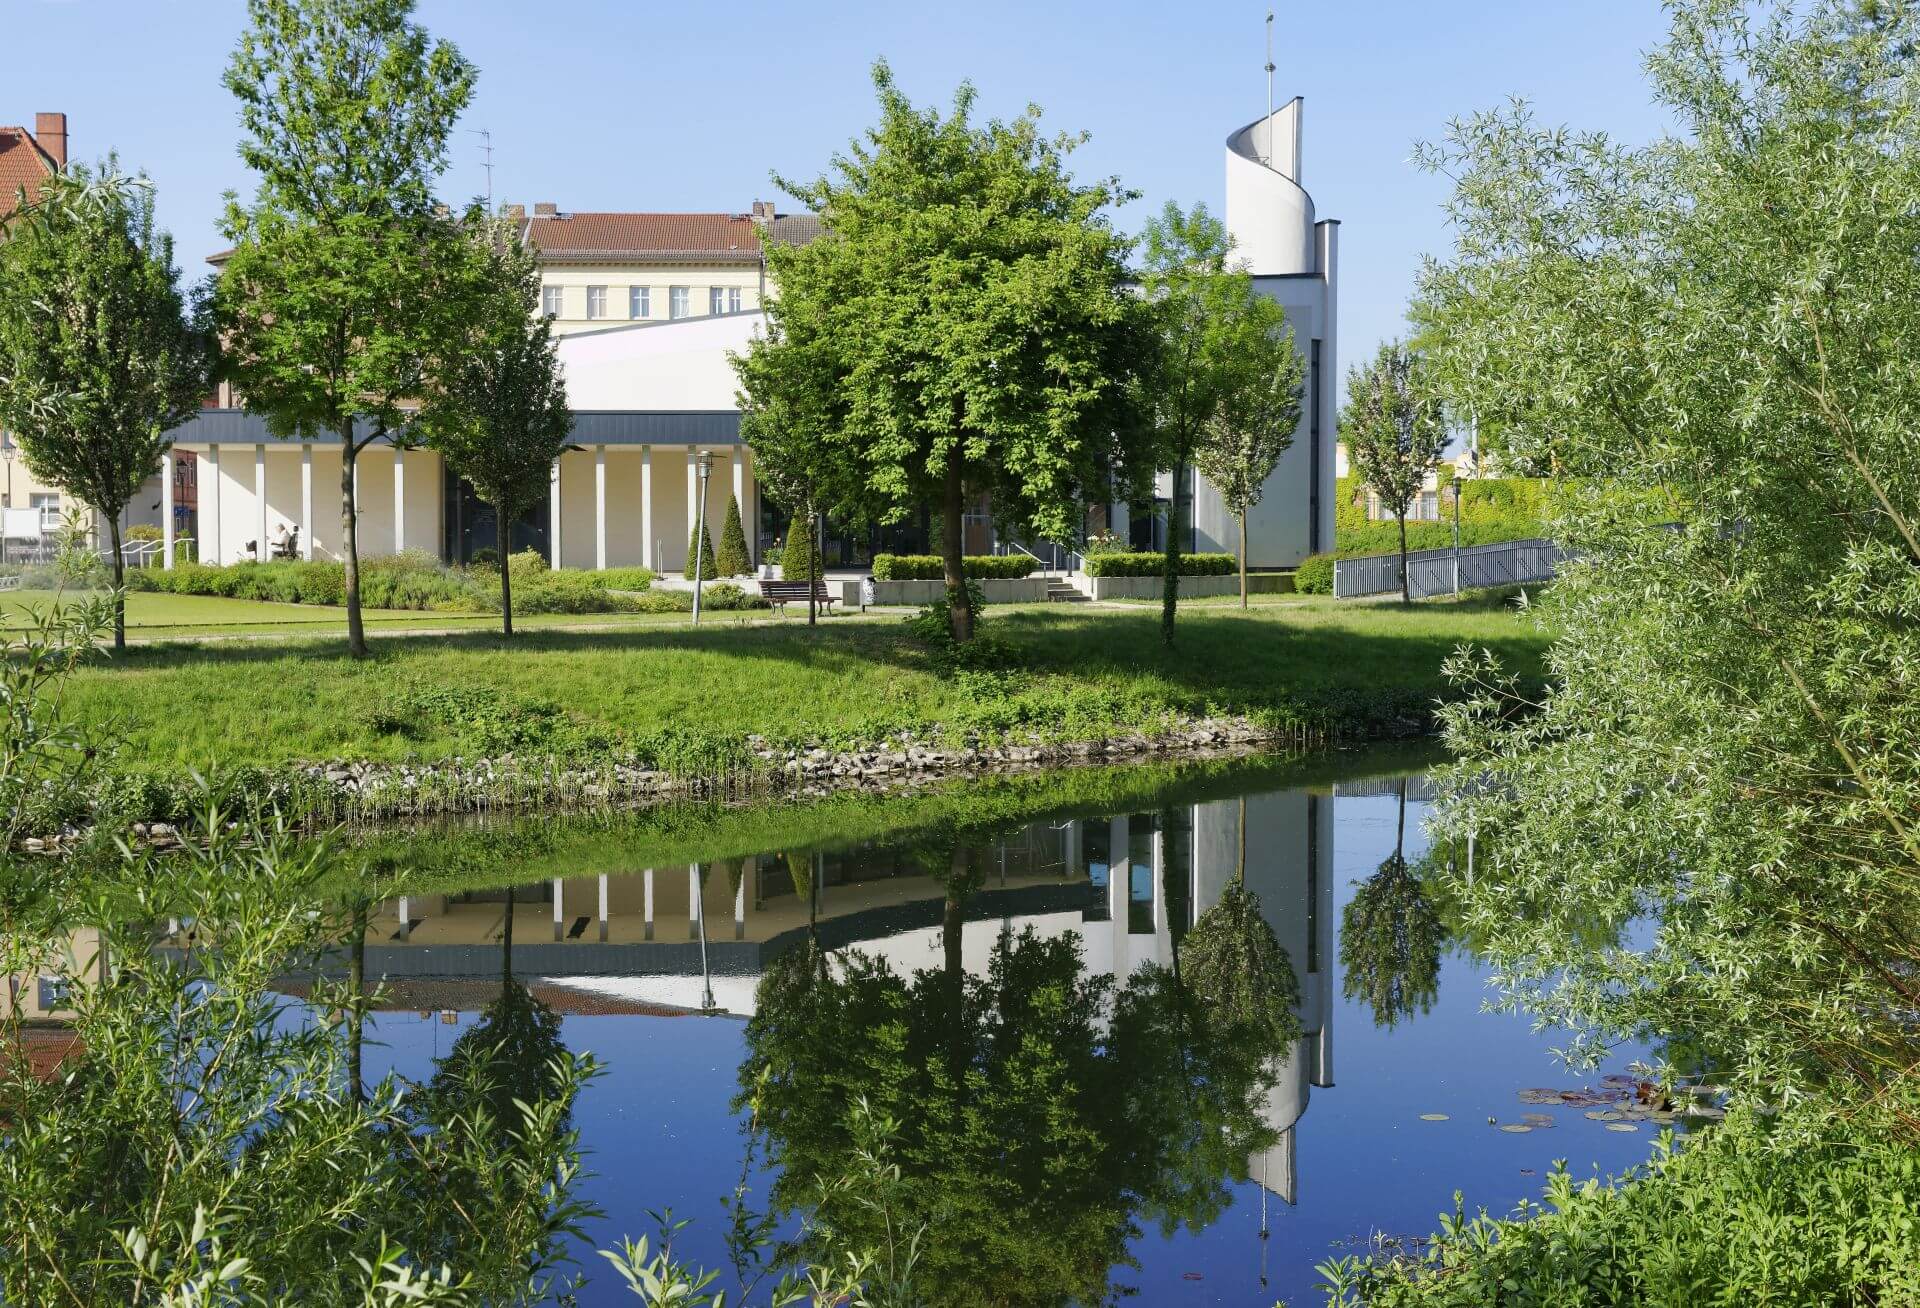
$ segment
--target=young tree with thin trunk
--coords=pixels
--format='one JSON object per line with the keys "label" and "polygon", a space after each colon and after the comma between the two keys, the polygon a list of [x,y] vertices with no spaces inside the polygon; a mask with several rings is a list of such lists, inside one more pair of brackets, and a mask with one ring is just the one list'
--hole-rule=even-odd
{"label": "young tree with thin trunk", "polygon": [[462,233],[435,205],[431,186],[447,164],[447,142],[471,95],[476,72],[450,43],[433,41],[412,19],[413,0],[248,0],[249,23],[224,77],[240,104],[242,158],[261,178],[251,206],[230,195],[223,228],[234,247],[224,262],[216,299],[234,381],[246,406],[264,414],[274,436],[335,435],[342,451],[341,518],[349,649],[356,658],[367,653],[360,609],[354,474],[359,453],[378,440],[403,448],[417,439],[409,424],[411,403],[423,392],[428,368],[462,332],[459,297],[447,294],[448,266],[460,264]]}
{"label": "young tree with thin trunk", "polygon": [[[970,640],[975,624],[963,577],[963,520],[969,503],[985,493],[998,519],[1065,541],[1079,522],[1085,488],[1104,485],[1133,440],[1130,383],[1146,352],[1137,297],[1127,293],[1126,242],[1110,227],[1109,209],[1129,196],[1112,179],[1081,185],[1067,172],[1067,158],[1082,138],[1042,136],[1037,109],[1009,122],[973,122],[974,90],[963,84],[948,114],[914,107],[881,63],[874,70],[880,120],[815,182],[779,182],[824,218],[826,232],[806,246],[773,244],[766,253],[775,292],[766,309],[777,332],[755,351],[799,350],[819,355],[834,383],[824,392],[833,418],[815,429],[822,455],[844,470],[835,480],[854,489],[856,516],[896,522],[930,501],[938,510],[952,637]],[[742,374],[750,402],[758,379]]]}
{"label": "young tree with thin trunk", "polygon": [[19,211],[0,239],[0,425],[14,432],[29,469],[44,482],[60,486],[96,509],[104,528],[114,584],[114,647],[124,648],[125,626],[121,515],[156,469],[168,476],[169,432],[197,410],[210,384],[213,347],[197,308],[180,289],[169,236],[154,229],[153,186],[143,177],[128,177],[111,158],[95,171],[77,165],[46,180],[37,201]]}
{"label": "young tree with thin trunk", "polygon": [[1348,404],[1338,425],[1357,479],[1396,517],[1399,528],[1402,603],[1410,603],[1407,564],[1406,515],[1438,464],[1449,437],[1439,399],[1423,375],[1419,358],[1402,342],[1383,343],[1371,364],[1349,371]]}
{"label": "young tree with thin trunk", "polygon": [[1246,388],[1222,405],[1194,453],[1195,466],[1238,522],[1240,595],[1243,609],[1248,607],[1247,556],[1247,515],[1263,496],[1266,484],[1286,450],[1292,445],[1300,417],[1305,363],[1294,347],[1290,329],[1275,338],[1270,364],[1275,369],[1267,385]]}
{"label": "young tree with thin trunk", "polygon": [[1164,545],[1162,631],[1164,643],[1173,643],[1179,584],[1179,562],[1188,523],[1183,492],[1200,450],[1223,417],[1244,426],[1278,376],[1301,370],[1280,304],[1258,292],[1247,272],[1230,264],[1232,241],[1223,224],[1199,204],[1186,212],[1170,201],[1146,226],[1141,284],[1146,305],[1158,335],[1153,369],[1142,377],[1140,405],[1150,424],[1158,465],[1172,474]]}
{"label": "young tree with thin trunk", "polygon": [[549,320],[539,312],[540,278],[532,253],[521,244],[511,224],[470,213],[465,303],[470,306],[466,340],[438,361],[429,378],[427,400],[417,420],[430,446],[494,508],[504,636],[513,636],[510,527],[546,488],[552,463],[567,449],[573,425],[562,369]]}

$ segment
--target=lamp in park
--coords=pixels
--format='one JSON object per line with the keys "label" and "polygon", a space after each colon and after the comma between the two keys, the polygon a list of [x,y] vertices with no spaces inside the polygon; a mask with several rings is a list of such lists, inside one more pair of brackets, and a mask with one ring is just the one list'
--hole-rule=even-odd
{"label": "lamp in park", "polygon": [[703,584],[705,530],[704,519],[708,483],[715,460],[711,451],[702,450],[696,453],[695,458],[698,486],[698,498],[694,536],[695,559],[693,569],[695,588],[693,611],[693,622],[697,625],[700,621]]}

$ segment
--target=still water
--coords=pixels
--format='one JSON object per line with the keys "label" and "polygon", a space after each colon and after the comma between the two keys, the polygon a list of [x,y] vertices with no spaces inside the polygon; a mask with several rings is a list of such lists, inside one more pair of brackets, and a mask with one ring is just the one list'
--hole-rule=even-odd
{"label": "still water", "polygon": [[[1656,1126],[1609,1130],[1576,1107],[1540,1109],[1515,1097],[1521,1089],[1581,1085],[1550,1052],[1565,1036],[1484,1009],[1486,973],[1450,929],[1442,882],[1422,828],[1429,790],[1400,758],[1358,754],[1294,777],[1269,765],[1164,774],[1120,807],[1041,792],[999,821],[793,841],[770,837],[704,862],[665,862],[658,839],[612,833],[556,876],[549,862],[519,884],[410,895],[384,904],[367,937],[366,974],[387,984],[367,1069],[422,1079],[498,997],[506,971],[557,1015],[560,1042],[604,1065],[574,1112],[593,1174],[582,1191],[607,1214],[588,1234],[599,1247],[652,1230],[648,1209],[692,1218],[675,1251],[712,1268],[726,1265],[724,1199],[740,1179],[749,1138],[734,1105],[745,1077],[765,1069],[777,1084],[748,1176],[755,1204],[778,1196],[763,1157],[831,1168],[853,1094],[884,1085],[917,1144],[898,1157],[920,1203],[949,1205],[925,1236],[941,1302],[969,1302],[969,1287],[1020,1285],[1036,1304],[1129,1295],[1146,1304],[1318,1304],[1316,1262],[1363,1248],[1373,1235],[1425,1235],[1454,1198],[1501,1213],[1537,1193],[1555,1158],[1579,1175],[1617,1172],[1647,1157]],[[1183,942],[1242,875],[1296,974],[1300,1036],[1274,1052],[1191,1048],[1182,1011],[1162,1008]],[[632,1303],[584,1248],[586,1305]],[[1028,1001],[1048,985],[1066,1012]],[[1644,1051],[1626,1046],[1606,1071],[1618,1072]]]}

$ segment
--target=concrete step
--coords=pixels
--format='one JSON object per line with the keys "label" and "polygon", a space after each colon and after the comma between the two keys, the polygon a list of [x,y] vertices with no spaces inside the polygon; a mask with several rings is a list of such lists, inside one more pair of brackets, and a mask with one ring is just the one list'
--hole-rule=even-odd
{"label": "concrete step", "polygon": [[1047,581],[1046,597],[1049,602],[1078,603],[1090,602],[1086,594],[1070,583],[1051,580]]}

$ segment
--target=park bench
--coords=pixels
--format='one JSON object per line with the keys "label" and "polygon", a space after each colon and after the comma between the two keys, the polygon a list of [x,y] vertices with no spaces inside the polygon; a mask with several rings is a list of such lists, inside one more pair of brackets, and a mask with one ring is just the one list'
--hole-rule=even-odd
{"label": "park bench", "polygon": [[[760,594],[774,609],[779,610],[789,603],[806,603],[809,597],[809,585],[805,579],[793,580],[762,580],[758,582]],[[812,598],[830,611],[838,597],[829,591],[824,580],[820,579],[812,583]]]}

